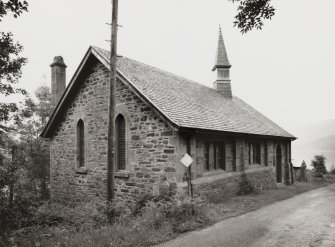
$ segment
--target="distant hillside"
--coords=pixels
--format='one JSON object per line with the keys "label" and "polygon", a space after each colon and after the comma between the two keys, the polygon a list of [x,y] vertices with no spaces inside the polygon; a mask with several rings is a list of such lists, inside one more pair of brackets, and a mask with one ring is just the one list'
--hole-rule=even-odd
{"label": "distant hillside", "polygon": [[326,136],[320,137],[310,141],[306,141],[306,143],[301,143],[304,145],[301,147],[310,148],[314,148],[322,150],[335,150],[335,135],[328,135],[330,136]]}
{"label": "distant hillside", "polygon": [[335,167],[335,118],[330,120],[324,121],[311,124],[297,126],[295,132],[294,130],[294,135],[298,137],[298,140],[294,141],[292,145],[292,156],[294,165],[300,165],[303,159],[309,165],[312,158],[317,154],[322,154],[326,156],[327,160],[327,167],[330,168],[333,164]]}

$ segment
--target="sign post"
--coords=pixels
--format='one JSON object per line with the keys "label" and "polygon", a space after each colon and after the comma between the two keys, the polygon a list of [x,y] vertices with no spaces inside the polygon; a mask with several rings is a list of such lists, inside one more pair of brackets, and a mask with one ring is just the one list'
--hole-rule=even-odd
{"label": "sign post", "polygon": [[191,170],[191,165],[193,161],[193,159],[190,155],[186,153],[181,160],[181,162],[187,169],[187,177],[188,191],[188,195],[192,197],[193,199],[193,191],[191,177],[192,177]]}

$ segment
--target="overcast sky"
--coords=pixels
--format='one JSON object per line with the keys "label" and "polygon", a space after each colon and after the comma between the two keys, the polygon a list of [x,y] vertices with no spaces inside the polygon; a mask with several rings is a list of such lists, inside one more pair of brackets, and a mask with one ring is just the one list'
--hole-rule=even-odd
{"label": "overcast sky", "polygon": [[[232,93],[239,97],[283,127],[292,132],[298,124],[335,118],[335,81],[334,77],[335,37],[334,31],[335,17],[335,0],[316,0],[275,0],[276,14],[272,20],[267,23],[262,31],[253,31],[243,36],[233,25],[236,6],[227,0],[119,0],[119,22],[123,27],[119,29],[118,54],[140,61],[199,82],[211,88],[216,76],[211,70],[213,66],[218,36],[218,27],[221,23],[225,43],[231,65]],[[16,19],[7,17],[0,24],[0,30],[13,32],[14,38],[24,45],[24,56],[30,60],[24,68],[20,84],[31,92],[44,83],[50,85],[50,65],[55,55],[62,55],[67,65],[67,84],[90,45],[95,45],[109,50],[110,29],[105,23],[110,22],[111,14],[111,1],[63,0],[29,0],[29,12]]]}

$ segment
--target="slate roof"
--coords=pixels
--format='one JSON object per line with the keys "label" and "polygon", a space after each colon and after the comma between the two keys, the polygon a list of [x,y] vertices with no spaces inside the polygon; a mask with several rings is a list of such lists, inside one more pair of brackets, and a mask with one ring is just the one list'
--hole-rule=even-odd
{"label": "slate roof", "polygon": [[[190,128],[240,133],[283,137],[295,139],[295,137],[280,127],[240,99],[236,97],[230,98],[225,98],[214,89],[210,88],[198,83],[156,68],[125,57],[118,57],[117,68],[120,73],[147,99],[166,117],[174,124],[178,127]],[[96,47],[90,47],[102,56],[100,58],[105,59],[104,63],[108,65],[110,53],[103,49]]]}

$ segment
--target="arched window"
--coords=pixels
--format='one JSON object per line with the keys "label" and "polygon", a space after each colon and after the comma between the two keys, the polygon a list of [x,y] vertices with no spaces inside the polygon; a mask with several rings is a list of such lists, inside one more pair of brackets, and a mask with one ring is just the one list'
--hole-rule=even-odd
{"label": "arched window", "polygon": [[78,167],[80,168],[85,167],[85,137],[84,128],[84,124],[83,120],[80,119],[77,124],[77,155]]}
{"label": "arched window", "polygon": [[116,119],[116,145],[116,170],[126,170],[126,133],[125,118],[120,114],[119,114]]}

